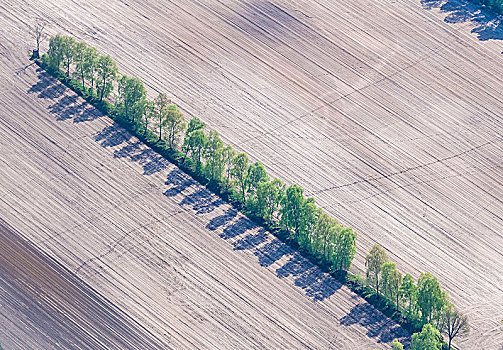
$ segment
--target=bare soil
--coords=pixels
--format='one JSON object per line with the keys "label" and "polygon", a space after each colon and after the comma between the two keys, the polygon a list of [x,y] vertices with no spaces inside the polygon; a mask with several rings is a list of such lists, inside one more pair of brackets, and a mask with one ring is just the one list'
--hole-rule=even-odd
{"label": "bare soil", "polygon": [[[236,148],[246,152],[255,160],[262,160],[271,174],[292,183],[300,183],[330,214],[359,231],[358,253],[353,270],[362,270],[365,253],[376,241],[384,246],[400,269],[417,277],[426,270],[437,276],[461,310],[467,313],[473,329],[470,336],[455,343],[462,349],[480,348],[499,349],[503,343],[503,236],[502,170],[503,60],[499,22],[460,1],[433,2],[401,1],[261,1],[200,0],[180,1],[100,1],[40,0],[34,4],[19,0],[9,0],[0,4],[1,46],[2,60],[18,58],[12,68],[21,69],[26,63],[21,59],[33,46],[27,32],[39,14],[50,20],[49,32],[70,34],[114,56],[122,72],[138,76],[147,84],[151,97],[158,91],[167,91],[189,116],[198,115]],[[67,140],[68,153],[82,148],[78,143]],[[36,82],[32,75],[18,93],[26,94],[25,86]],[[71,133],[78,133],[85,123],[74,123]],[[56,233],[69,227],[51,222]],[[18,130],[26,117],[17,117],[19,125],[10,129]],[[19,76],[12,77],[10,85],[17,87]],[[85,180],[101,177],[97,173]],[[10,106],[18,104],[13,97]]]}

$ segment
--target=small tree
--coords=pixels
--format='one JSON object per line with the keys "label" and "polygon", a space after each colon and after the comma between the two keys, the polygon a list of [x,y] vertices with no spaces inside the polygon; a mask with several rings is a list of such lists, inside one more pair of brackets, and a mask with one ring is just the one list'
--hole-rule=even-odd
{"label": "small tree", "polygon": [[145,106],[144,112],[142,118],[143,116],[143,128],[144,126],[143,136],[145,136],[146,135],[152,120],[155,116],[155,111],[154,102],[152,101],[146,101]]}
{"label": "small tree", "polygon": [[182,146],[182,150],[185,154],[183,161],[184,163],[186,159],[190,149],[189,142],[190,138],[190,134],[191,134],[195,131],[201,130],[205,128],[205,123],[201,122],[199,118],[195,117],[193,117],[189,122],[186,132],[183,145]]}
{"label": "small tree", "polygon": [[245,203],[246,199],[246,190],[247,184],[246,182],[249,164],[248,156],[244,153],[240,153],[236,155],[232,161],[233,166],[231,174],[235,181],[239,190],[242,203]]}
{"label": "small tree", "polygon": [[87,80],[91,82],[91,88],[95,89],[94,88],[95,84],[96,73],[99,55],[97,51],[94,47],[87,47],[84,51],[83,65],[84,75]]}
{"label": "small tree", "polygon": [[394,339],[392,343],[392,347],[391,350],[403,350],[404,348],[402,344],[397,340],[399,339]]}
{"label": "small tree", "polygon": [[410,274],[406,274],[403,279],[399,291],[402,302],[403,307],[404,305],[405,314],[407,318],[412,318],[416,315],[417,303],[417,287],[413,278]]}
{"label": "small tree", "polygon": [[226,189],[230,187],[230,182],[232,170],[233,159],[234,159],[236,155],[236,151],[235,151],[230,144],[223,149],[222,154],[222,159],[224,166],[224,174],[225,179],[224,181]]}
{"label": "small tree", "polygon": [[469,333],[470,329],[466,315],[462,314],[453,304],[447,303],[443,309],[440,317],[439,328],[441,332],[445,334],[448,338],[448,348],[451,349],[452,338],[453,339],[457,336],[461,336],[465,335]]}
{"label": "small tree", "polygon": [[281,213],[280,225],[297,239],[301,225],[301,211],[303,207],[305,200],[302,187],[295,185],[290,185],[286,190],[286,192],[281,204],[282,208]]}
{"label": "small tree", "polygon": [[154,104],[154,117],[156,120],[156,125],[159,129],[159,136],[158,141],[162,140],[163,132],[163,127],[167,124],[168,110],[169,105],[170,106],[171,102],[168,98],[166,94],[160,92],[156,98],[155,97]]}
{"label": "small tree", "polygon": [[36,53],[33,58],[39,58],[40,56],[40,45],[44,40],[46,38],[45,29],[47,23],[41,19],[38,19],[35,25],[35,27],[33,31],[33,35],[36,41],[36,47],[37,45]]}
{"label": "small tree", "polygon": [[264,182],[268,182],[269,178],[263,164],[260,162],[255,162],[249,166],[248,171],[246,178],[246,183],[247,189],[246,189],[248,193],[255,193],[256,190],[259,183]]}
{"label": "small tree", "polygon": [[86,73],[85,60],[85,54],[87,47],[86,43],[84,42],[77,42],[74,46],[74,61],[76,66],[75,69],[74,76],[82,81],[82,88],[84,91],[85,87],[85,77]]}
{"label": "small tree", "polygon": [[206,162],[205,171],[206,176],[211,182],[218,183],[221,181],[222,176],[224,168],[223,159],[223,142],[220,137],[217,131],[211,130],[208,137],[208,141],[206,146],[205,153]]}
{"label": "small tree", "polygon": [[395,303],[398,310],[399,308],[399,289],[401,285],[402,281],[402,275],[397,269],[395,263],[390,262],[386,262],[382,267],[382,278],[381,280],[383,293],[387,299]]}
{"label": "small tree", "polygon": [[146,91],[142,82],[139,78],[122,75],[118,81],[118,95],[116,103],[116,107],[119,112],[127,121],[134,122],[140,121],[144,113],[146,105]]}
{"label": "small tree", "polygon": [[421,321],[423,324],[430,323],[439,315],[446,302],[446,296],[442,291],[439,283],[435,277],[428,273],[424,273],[419,276],[418,285],[417,303],[421,313]]}
{"label": "small tree", "polygon": [[421,332],[413,334],[411,343],[410,350],[441,350],[441,337],[439,331],[430,324],[429,323],[424,325]]}
{"label": "small tree", "polygon": [[347,227],[340,230],[338,229],[338,225],[333,225],[330,230],[334,230],[334,236],[333,253],[331,254],[332,266],[336,271],[347,271],[350,269],[352,261],[356,253],[356,244],[357,232],[352,229],[351,227]]}
{"label": "small tree", "polygon": [[279,179],[275,179],[272,181],[262,182],[258,183],[257,188],[257,197],[258,211],[261,216],[266,222],[271,223],[274,221],[275,216],[279,209],[280,204],[285,192],[285,186]]}
{"label": "small tree", "polygon": [[167,108],[167,113],[165,121],[166,138],[168,145],[171,149],[175,149],[179,142],[180,136],[186,128],[187,124],[185,123],[183,115],[176,105],[172,104]]}
{"label": "small tree", "polygon": [[72,64],[74,56],[74,52],[75,40],[73,37],[69,36],[64,36],[62,42],[61,50],[64,64],[66,68],[67,72],[67,76],[69,79],[70,75],[70,65]]}
{"label": "small tree", "polygon": [[51,37],[49,43],[49,48],[48,52],[49,60],[49,68],[53,71],[59,73],[60,66],[63,59],[63,53],[62,49],[63,43],[63,36],[58,34]]}
{"label": "small tree", "polygon": [[377,294],[379,294],[379,278],[381,271],[382,267],[388,260],[385,250],[379,245],[375,244],[366,257],[365,264],[367,268],[366,272],[367,280],[376,290]]}
{"label": "small tree", "polygon": [[100,56],[97,61],[97,72],[98,78],[96,83],[97,87],[97,90],[100,102],[105,98],[109,96],[113,90],[113,83],[115,80],[118,72],[117,65],[109,55],[105,56]]}

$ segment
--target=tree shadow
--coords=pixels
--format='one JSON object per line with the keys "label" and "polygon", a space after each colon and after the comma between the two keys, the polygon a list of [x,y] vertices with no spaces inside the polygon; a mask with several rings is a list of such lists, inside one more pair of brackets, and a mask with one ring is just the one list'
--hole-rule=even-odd
{"label": "tree shadow", "polygon": [[252,249],[258,246],[267,241],[268,237],[268,233],[264,228],[260,228],[257,233],[251,233],[233,243],[234,250],[247,250]]}
{"label": "tree shadow", "polygon": [[471,30],[472,33],[476,33],[479,40],[483,41],[490,40],[503,40],[503,27],[501,24],[503,17],[502,15],[495,15],[488,11],[483,10],[481,6],[468,0],[421,0],[422,7],[429,10],[437,7],[442,12],[448,15],[443,19],[447,23],[453,23],[470,22],[477,26]]}
{"label": "tree shadow", "polygon": [[226,239],[234,238],[243,234],[250,230],[257,228],[258,226],[249,219],[243,216],[234,222],[226,226],[223,231],[220,235],[221,238]]}
{"label": "tree shadow", "polygon": [[77,94],[66,95],[65,93],[70,90],[57,80],[46,73],[40,72],[38,76],[38,80],[28,91],[29,94],[37,93],[39,98],[44,99],[49,99],[54,100],[54,103],[48,107],[49,112],[56,117],[56,121],[63,121],[71,119],[76,123],[92,121],[104,115],[96,109],[90,104],[84,100],[80,100]]}
{"label": "tree shadow", "polygon": [[354,306],[349,313],[341,319],[340,324],[346,326],[350,326],[356,324],[360,325],[367,329],[367,337],[376,338],[379,343],[384,342],[384,343],[391,342],[396,338],[400,339],[405,339],[409,337],[407,331],[382,314],[370,304],[366,303],[362,303]]}
{"label": "tree shadow", "polygon": [[213,231],[217,229],[222,226],[224,226],[231,221],[237,216],[238,212],[234,207],[231,207],[227,209],[225,213],[221,215],[211,219],[207,225],[206,224],[206,228]]}
{"label": "tree shadow", "polygon": [[293,253],[293,250],[288,246],[275,237],[272,241],[268,242],[255,250],[254,255],[258,257],[259,264],[264,267],[270,266],[283,257],[283,256],[288,255]]}
{"label": "tree shadow", "polygon": [[191,206],[193,210],[195,210],[197,215],[210,213],[220,206],[226,202],[203,187],[201,187],[194,192],[185,196],[180,203],[181,206],[185,206],[187,205]]}
{"label": "tree shadow", "polygon": [[167,176],[166,185],[170,185],[173,186],[163,193],[168,197],[173,197],[184,191],[187,188],[196,183],[192,178],[191,179],[188,175],[178,168],[174,168]]}
{"label": "tree shadow", "polygon": [[306,295],[312,298],[316,301],[325,299],[334,294],[343,285],[327,273],[323,272],[320,268],[305,258],[300,253],[295,252],[285,264],[276,270],[278,277],[283,278],[290,276],[294,277],[294,284],[300,287],[304,290]]}

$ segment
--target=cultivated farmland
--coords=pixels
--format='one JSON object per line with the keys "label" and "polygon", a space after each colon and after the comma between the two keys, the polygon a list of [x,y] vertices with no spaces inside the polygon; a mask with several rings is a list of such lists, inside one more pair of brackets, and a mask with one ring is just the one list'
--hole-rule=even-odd
{"label": "cultivated farmland", "polygon": [[[54,2],[41,0],[34,6],[21,1],[10,0],[1,5],[3,34],[11,44],[2,43],[2,55],[17,62],[11,69],[22,68],[28,44],[27,28],[38,14],[51,21],[51,34],[60,31],[77,37],[112,55],[118,61],[121,71],[141,77],[153,92],[166,90],[188,114],[199,116],[235,147],[264,162],[269,172],[291,183],[300,183],[330,214],[359,231],[359,247],[354,269],[363,269],[363,256],[375,241],[383,245],[401,270],[417,275],[424,270],[435,274],[460,308],[468,314],[473,329],[471,335],[457,345],[467,349],[483,346],[494,350],[503,343],[501,324],[503,299],[502,176],[502,57],[498,43],[491,39],[501,39],[501,34],[488,19],[470,14],[470,7],[452,1],[442,8],[450,12],[438,13],[438,2],[362,1],[347,3],[332,1],[120,1]],[[72,123],[68,121],[50,124],[68,134],[66,144],[56,143],[71,153],[83,150],[71,137],[88,137],[87,123]],[[18,94],[23,94],[37,80],[30,69],[10,78],[14,87],[22,74],[28,75]],[[11,223],[34,240],[33,228],[41,219]],[[115,177],[136,191],[141,180]],[[55,104],[47,118],[52,123],[57,114],[68,110]],[[33,123],[40,123],[35,112],[20,112]],[[211,258],[219,259],[222,242],[216,243]],[[127,201],[129,216],[143,211]],[[82,199],[77,193],[71,200],[77,205]],[[81,182],[92,181],[97,175],[93,173]],[[73,226],[50,229],[57,233]],[[353,341],[366,341],[356,335],[350,336]],[[20,220],[13,210],[10,221]],[[19,103],[13,98],[7,105],[13,106]],[[475,20],[457,24],[462,18]],[[144,162],[139,155],[132,160]],[[14,209],[21,204],[9,203]],[[70,106],[76,103],[68,96]]]}
{"label": "cultivated farmland", "polygon": [[[0,97],[1,194],[0,209],[3,219],[19,233],[1,229],[2,244],[0,278],[2,313],[0,340],[5,349],[21,347],[25,338],[27,345],[36,348],[152,348],[146,344],[153,343],[163,348],[261,348],[279,348],[386,349],[394,337],[404,338],[406,333],[364,301],[224,203],[100,114],[69,90],[31,65],[15,49],[15,29],[2,22],[2,28],[12,29],[1,56],[2,80],[7,84]],[[48,254],[80,279],[82,283],[39,253],[35,249]],[[15,238],[19,234],[33,244],[33,249]]]}

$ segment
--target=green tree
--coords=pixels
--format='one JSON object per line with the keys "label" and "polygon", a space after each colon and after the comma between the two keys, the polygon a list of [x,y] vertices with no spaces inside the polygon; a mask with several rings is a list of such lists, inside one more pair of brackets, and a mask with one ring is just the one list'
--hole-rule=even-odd
{"label": "green tree", "polygon": [[210,182],[216,183],[220,183],[224,169],[223,156],[223,151],[224,145],[217,131],[211,130],[208,137],[208,141],[206,146],[205,155],[206,160],[205,173]]}
{"label": "green tree", "polygon": [[240,195],[242,203],[245,203],[246,199],[246,190],[247,184],[246,182],[249,164],[248,156],[244,153],[238,153],[232,161],[233,166],[232,169],[231,174],[236,183],[239,190]]}
{"label": "green tree", "polygon": [[118,96],[115,104],[118,112],[122,116],[128,121],[133,122],[139,122],[144,114],[146,105],[146,91],[142,82],[139,78],[122,75],[118,81]]}
{"label": "green tree", "polygon": [[184,116],[183,115],[176,105],[172,104],[167,107],[167,114],[165,120],[166,139],[169,147],[175,150],[179,142],[180,136],[183,132],[187,126],[184,120]]}
{"label": "green tree", "polygon": [[49,43],[49,48],[48,52],[49,60],[49,65],[50,69],[56,72],[59,72],[60,67],[63,60],[63,49],[62,51],[63,43],[63,36],[58,34],[51,37]]}
{"label": "green tree", "polygon": [[268,223],[273,223],[275,219],[276,213],[278,212],[281,201],[285,193],[285,186],[279,179],[275,179],[271,181],[259,182],[257,186],[257,194],[258,214]]}
{"label": "green tree", "polygon": [[73,37],[69,36],[64,36],[62,42],[61,49],[63,61],[67,71],[67,76],[69,79],[70,75],[70,65],[72,64],[74,56],[74,52],[75,40]]}
{"label": "green tree", "polygon": [[383,294],[389,300],[395,303],[398,310],[399,308],[399,291],[402,281],[402,275],[397,269],[395,263],[390,262],[386,262],[382,267],[381,275],[382,275],[381,281]]}
{"label": "green tree", "polygon": [[445,295],[442,291],[439,283],[436,278],[429,273],[424,273],[419,276],[418,283],[417,303],[421,314],[421,321],[423,324],[430,323],[439,315],[446,302]]}
{"label": "green tree", "polygon": [[144,128],[143,132],[143,136],[145,136],[146,135],[150,125],[155,116],[155,109],[154,102],[152,101],[146,101],[143,116],[143,128]]}
{"label": "green tree", "polygon": [[394,339],[392,343],[392,347],[391,350],[403,350],[404,348],[402,344],[397,340],[399,339]]}
{"label": "green tree", "polygon": [[85,53],[87,46],[85,42],[77,42],[74,46],[74,62],[76,66],[75,69],[74,76],[82,81],[82,88],[84,91],[85,87]]}
{"label": "green tree", "polygon": [[199,129],[190,133],[187,139],[186,138],[187,144],[185,157],[187,157],[187,154],[190,153],[192,159],[195,163],[194,166],[194,170],[199,171],[202,167],[201,158],[204,152],[207,142],[207,137],[203,130]]}
{"label": "green tree", "polygon": [[297,232],[297,241],[300,246],[309,251],[311,250],[310,243],[310,238],[311,234],[315,229],[317,221],[318,209],[315,204],[314,198],[310,197],[305,200],[302,205],[299,213],[300,219],[300,225]]}
{"label": "green tree", "polygon": [[317,253],[321,255],[325,261],[330,261],[331,250],[332,242],[335,238],[333,235],[337,234],[338,228],[338,221],[327,214],[321,209],[319,209],[316,226],[312,233],[312,240],[313,252]]}
{"label": "green tree", "polygon": [[255,162],[248,167],[248,172],[246,178],[246,183],[247,189],[246,189],[248,193],[255,193],[258,185],[260,183],[269,181],[269,178],[263,164],[260,162]]}
{"label": "green tree", "polygon": [[399,292],[405,312],[406,317],[410,319],[414,318],[417,313],[416,311],[417,307],[417,287],[413,278],[410,274],[406,274],[403,279],[400,287]]}
{"label": "green tree", "polygon": [[159,128],[159,136],[158,141],[162,140],[163,132],[163,128],[167,123],[168,109],[171,103],[166,94],[160,92],[157,97],[154,99],[154,103],[153,116],[156,120],[156,127]]}
{"label": "green tree", "polygon": [[301,225],[301,216],[300,214],[305,201],[303,190],[300,186],[296,185],[290,185],[286,190],[286,192],[281,204],[281,214],[280,225],[296,238],[299,232]]}
{"label": "green tree", "polygon": [[440,331],[445,334],[448,338],[448,348],[451,349],[451,345],[452,341],[455,337],[465,335],[469,333],[470,329],[466,315],[462,314],[452,303],[447,303],[444,307],[440,316],[439,327]]}
{"label": "green tree", "polygon": [[230,183],[232,170],[233,160],[234,159],[236,155],[236,151],[233,149],[231,145],[225,146],[222,152],[222,158],[224,166],[224,179],[225,177],[224,184],[227,189],[228,188],[230,187]]}
{"label": "green tree", "polygon": [[380,277],[382,267],[388,260],[385,250],[379,245],[375,244],[366,257],[365,261],[366,269],[367,267],[366,274],[367,280],[376,290],[377,294],[379,294],[379,275]]}
{"label": "green tree", "polygon": [[93,47],[87,47],[84,52],[83,65],[85,79],[91,82],[91,88],[94,88],[98,61],[99,55],[97,50]]}
{"label": "green tree", "polygon": [[441,350],[441,337],[439,331],[430,324],[428,323],[423,326],[421,333],[416,333],[412,335],[412,340],[410,350]]}
{"label": "green tree", "polygon": [[333,248],[333,252],[331,255],[332,267],[337,271],[348,271],[350,267],[356,253],[356,243],[357,233],[350,227],[339,229],[338,228],[339,225],[331,225],[331,230],[334,231],[333,235],[334,239]]}
{"label": "green tree", "polygon": [[185,153],[183,161],[184,163],[190,150],[189,139],[190,141],[190,136],[193,132],[204,129],[205,125],[199,118],[195,117],[193,117],[189,122],[186,132],[183,145],[182,146],[182,151]]}
{"label": "green tree", "polygon": [[105,56],[100,56],[97,61],[96,69],[98,77],[96,83],[98,96],[100,102],[105,98],[109,96],[113,90],[113,83],[115,80],[118,72],[117,65],[109,55]]}

